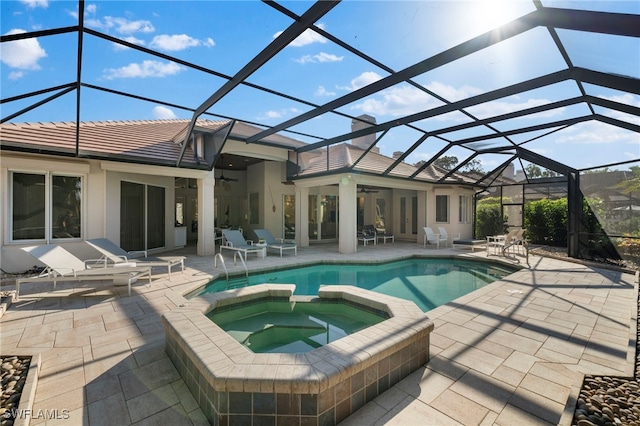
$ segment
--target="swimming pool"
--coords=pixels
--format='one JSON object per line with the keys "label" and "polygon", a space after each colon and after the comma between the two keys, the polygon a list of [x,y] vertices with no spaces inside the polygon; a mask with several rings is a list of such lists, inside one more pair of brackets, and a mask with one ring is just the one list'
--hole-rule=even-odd
{"label": "swimming pool", "polygon": [[221,291],[230,288],[249,286],[266,283],[296,284],[295,295],[317,295],[320,285],[350,285],[413,301],[425,312],[485,286],[518,270],[506,265],[481,261],[453,258],[413,258],[378,264],[322,264],[250,274],[248,278],[243,275],[239,277],[230,277],[228,284],[224,276],[211,282],[206,287],[192,296]]}

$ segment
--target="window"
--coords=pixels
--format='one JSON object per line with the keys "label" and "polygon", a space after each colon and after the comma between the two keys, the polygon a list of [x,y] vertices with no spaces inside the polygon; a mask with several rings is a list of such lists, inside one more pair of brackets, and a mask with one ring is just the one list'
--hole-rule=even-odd
{"label": "window", "polygon": [[471,204],[469,195],[459,195],[459,223],[470,223],[470,206]]}
{"label": "window", "polygon": [[448,223],[449,219],[449,215],[448,211],[449,207],[449,195],[436,195],[436,222]]}
{"label": "window", "polygon": [[284,234],[284,238],[289,239],[295,239],[295,220],[296,212],[295,199],[295,195],[284,195]]}
{"label": "window", "polygon": [[11,177],[12,182],[11,191],[11,233],[13,241],[81,238],[82,191],[82,178],[78,176],[70,176],[47,173],[28,173],[12,172]]}

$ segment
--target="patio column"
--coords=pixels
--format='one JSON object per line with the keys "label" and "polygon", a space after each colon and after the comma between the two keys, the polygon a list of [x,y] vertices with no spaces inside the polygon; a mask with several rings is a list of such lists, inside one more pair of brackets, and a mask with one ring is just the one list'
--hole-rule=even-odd
{"label": "patio column", "polygon": [[296,200],[295,237],[296,241],[300,247],[309,247],[309,216],[309,189],[305,187],[300,187],[296,186],[295,190],[296,190],[295,196]]}
{"label": "patio column", "polygon": [[197,253],[200,256],[215,255],[215,231],[214,222],[215,218],[214,205],[214,194],[215,180],[213,171],[210,171],[207,176],[198,180],[198,230]]}
{"label": "patio column", "polygon": [[[416,191],[417,199],[417,220],[418,232],[416,237],[416,241],[419,245],[423,243],[424,235],[424,227],[428,226],[428,205],[429,207],[428,198],[428,191]],[[435,198],[433,201],[435,207]]]}
{"label": "patio column", "polygon": [[355,181],[345,176],[340,180],[339,187],[339,253],[355,253],[357,250],[357,240],[356,236],[357,228],[357,186]]}

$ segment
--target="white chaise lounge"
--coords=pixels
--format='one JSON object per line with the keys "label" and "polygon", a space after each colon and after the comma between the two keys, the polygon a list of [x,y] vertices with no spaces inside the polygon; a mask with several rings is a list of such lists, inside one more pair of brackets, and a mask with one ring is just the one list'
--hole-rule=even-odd
{"label": "white chaise lounge", "polygon": [[171,280],[171,270],[173,266],[180,265],[183,273],[185,256],[155,256],[149,257],[146,250],[140,251],[126,251],[110,240],[105,238],[87,240],[86,243],[102,254],[102,257],[98,260],[104,263],[105,267],[124,263],[135,262],[136,266],[167,267],[168,279]]}
{"label": "white chaise lounge", "polygon": [[283,239],[279,238],[275,238],[269,230],[265,229],[255,229],[254,232],[258,238],[266,243],[267,249],[278,250],[281,258],[284,250],[293,250],[295,255],[297,256],[297,244],[293,242],[288,242]]}
{"label": "white chaise lounge", "polygon": [[74,281],[78,282],[89,281],[110,281],[127,282],[129,297],[131,293],[131,284],[140,277],[148,277],[151,285],[151,266],[137,266],[133,263],[127,263],[113,267],[96,267],[90,268],[81,260],[60,246],[52,244],[21,248],[44,264],[45,268],[39,276],[20,278],[16,280],[16,299],[19,299],[20,286],[25,283],[52,282],[55,290],[58,281],[65,282]]}

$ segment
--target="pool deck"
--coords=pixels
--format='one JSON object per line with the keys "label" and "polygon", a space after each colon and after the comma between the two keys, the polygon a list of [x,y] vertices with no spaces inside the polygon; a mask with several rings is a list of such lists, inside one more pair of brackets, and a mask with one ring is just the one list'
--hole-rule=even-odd
{"label": "pool deck", "polygon": [[[638,285],[633,274],[531,255],[527,268],[427,313],[435,322],[429,363],[366,405],[341,425],[458,425],[569,424],[584,374],[632,377],[635,363]],[[41,355],[42,359],[30,425],[170,425],[209,424],[166,354],[161,315],[188,301],[181,295],[209,280],[214,271],[212,257],[198,257],[187,247],[186,272],[173,274],[170,282],[163,273],[156,273],[151,287],[142,282],[134,284],[131,297],[126,296],[126,288],[91,282],[86,287],[60,284],[54,293],[50,284],[24,284],[20,297],[0,319],[0,355]],[[421,244],[398,243],[358,246],[358,254],[338,254],[336,245],[325,244],[299,249],[297,258],[290,254],[248,260],[250,270],[328,260],[382,261],[417,254],[488,258],[483,250],[424,249]],[[229,270],[234,271],[232,256],[224,256]],[[513,261],[492,255],[489,259],[511,263]]]}

